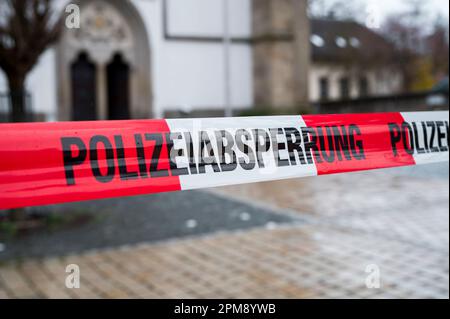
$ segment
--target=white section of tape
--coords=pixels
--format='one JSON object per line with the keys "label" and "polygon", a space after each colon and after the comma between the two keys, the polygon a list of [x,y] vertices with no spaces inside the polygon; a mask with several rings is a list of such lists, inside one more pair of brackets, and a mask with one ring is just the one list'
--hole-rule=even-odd
{"label": "white section of tape", "polygon": [[[418,133],[419,148],[426,148],[425,141],[428,141],[428,149],[432,147],[439,147],[438,134],[440,132],[445,134],[446,126],[438,127],[434,125],[426,126],[426,122],[449,121],[449,111],[434,111],[432,112],[403,112],[401,114],[405,121],[411,124],[415,122],[417,130],[414,129],[414,135]],[[449,152],[432,152],[424,151],[422,154],[416,151],[413,156],[417,165],[449,161]],[[421,125],[425,122],[425,128]],[[447,148],[447,140],[444,144]],[[435,145],[431,145],[432,142]],[[425,139],[425,134],[427,135]]]}
{"label": "white section of tape", "polygon": [[[273,151],[274,143],[271,143],[270,149],[266,152],[262,153],[262,157],[264,164],[264,168],[259,167],[250,170],[246,170],[239,166],[234,170],[230,172],[223,172],[212,175],[207,173],[212,172],[212,166],[206,167],[206,174],[202,174],[183,176],[179,176],[182,190],[247,183],[266,181],[277,179],[285,179],[299,177],[313,176],[317,175],[317,170],[315,164],[310,164],[280,167],[277,166]],[[166,120],[171,132],[190,132],[193,141],[195,158],[196,157],[198,161],[199,153],[200,137],[199,132],[204,130],[211,140],[215,154],[218,154],[217,141],[215,135],[215,131],[225,130],[235,135],[236,131],[243,129],[251,133],[255,129],[295,128],[299,130],[306,125],[301,116],[273,116],[275,117],[229,118],[189,119],[180,119]],[[236,145],[232,146],[238,158],[246,159],[246,155],[240,151]],[[288,159],[289,155],[287,150],[279,150],[279,156],[283,159]],[[286,143],[286,136],[279,134],[276,139],[281,143]],[[250,143],[255,143],[254,136],[252,133]],[[188,165],[188,163],[178,163],[179,166]],[[180,143],[180,147],[186,143]]]}

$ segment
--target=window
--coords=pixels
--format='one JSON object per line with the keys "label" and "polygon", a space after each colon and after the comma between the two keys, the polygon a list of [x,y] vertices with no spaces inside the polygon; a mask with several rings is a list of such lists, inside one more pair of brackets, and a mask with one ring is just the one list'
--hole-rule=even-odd
{"label": "window", "polygon": [[328,78],[324,77],[323,77],[319,79],[320,96],[320,100],[328,100],[329,98],[329,83]]}
{"label": "window", "polygon": [[337,46],[341,48],[345,48],[347,45],[347,40],[345,38],[338,36],[340,37],[336,37],[335,42]]}
{"label": "window", "polygon": [[321,36],[314,34],[313,34],[310,39],[312,44],[317,47],[323,47],[325,45],[325,41],[324,40]]}
{"label": "window", "polygon": [[342,78],[341,78],[339,82],[340,89],[340,93],[341,99],[349,99],[350,95],[350,82],[348,78],[346,77]]}
{"label": "window", "polygon": [[350,38],[350,45],[355,48],[359,48],[361,45],[361,43],[359,39],[355,37],[351,37],[353,38]]}
{"label": "window", "polygon": [[360,97],[367,97],[369,94],[369,86],[368,79],[365,77],[361,77],[359,81],[359,93]]}

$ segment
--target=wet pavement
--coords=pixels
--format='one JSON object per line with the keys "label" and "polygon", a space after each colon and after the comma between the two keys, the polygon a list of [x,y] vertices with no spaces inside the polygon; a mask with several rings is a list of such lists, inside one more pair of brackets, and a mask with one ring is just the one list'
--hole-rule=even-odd
{"label": "wet pavement", "polygon": [[228,196],[246,201],[251,198],[252,202],[262,202],[265,208],[282,209],[292,214],[301,216],[311,222],[376,234],[397,240],[412,241],[416,244],[425,247],[448,250],[449,242],[449,171],[448,164],[429,165],[314,177],[262,183],[251,186],[245,185],[232,186],[214,190]]}
{"label": "wet pavement", "polygon": [[[48,247],[52,257],[5,261],[0,268],[0,298],[54,298],[130,298],[425,298],[449,298],[449,193],[448,164],[289,180],[212,189],[207,191],[138,197],[128,200],[92,202],[81,204],[107,208],[106,219],[98,225],[87,225],[93,229],[72,230],[71,236],[52,234],[46,239],[34,238],[25,243],[9,246],[10,251],[26,252],[26,245]],[[79,265],[81,273],[81,289],[65,288],[65,267],[72,262]],[[70,244],[57,243],[58,237],[91,244],[100,249],[71,248]],[[115,223],[124,227],[115,226],[111,232],[105,231]]]}

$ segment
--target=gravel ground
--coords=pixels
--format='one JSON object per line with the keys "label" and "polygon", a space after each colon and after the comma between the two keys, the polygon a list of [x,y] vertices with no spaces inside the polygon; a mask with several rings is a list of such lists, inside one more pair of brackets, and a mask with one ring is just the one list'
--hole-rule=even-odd
{"label": "gravel ground", "polygon": [[1,244],[0,260],[57,255],[64,255],[92,249],[111,247],[146,242],[151,242],[228,230],[244,229],[273,224],[282,224],[292,222],[293,218],[275,213],[267,209],[258,208],[250,204],[244,204],[238,201],[200,191],[184,192],[112,199],[48,206],[49,209],[63,214],[67,211],[87,212],[95,214],[96,219],[90,223],[77,228],[52,232],[36,233],[25,237],[17,238]]}

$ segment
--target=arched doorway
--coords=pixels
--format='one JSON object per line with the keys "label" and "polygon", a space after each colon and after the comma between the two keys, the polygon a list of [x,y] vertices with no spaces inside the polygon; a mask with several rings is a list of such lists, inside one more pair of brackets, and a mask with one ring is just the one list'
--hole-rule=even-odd
{"label": "arched doorway", "polygon": [[96,89],[96,66],[88,60],[87,54],[83,52],[78,57],[76,61],[71,66],[71,84],[72,92],[77,92],[77,94],[72,94],[72,120],[78,121],[89,120],[97,120]]}
{"label": "arched doorway", "polygon": [[[145,25],[140,15],[131,2],[126,0],[79,0],[74,2],[80,6],[80,13],[81,29],[64,29],[61,39],[57,48],[58,90],[58,120],[82,119],[95,117],[100,120],[134,118],[150,118],[152,114],[152,95],[149,40]],[[92,91],[88,95],[90,105],[96,105],[88,111],[86,106],[81,106],[81,101],[87,97],[80,85],[74,82],[72,75],[72,66],[79,62],[78,58],[82,52],[86,53],[90,61],[95,67],[95,85],[92,84],[92,76],[84,88]]]}
{"label": "arched doorway", "polygon": [[130,70],[129,65],[125,62],[120,54],[115,54],[112,62],[107,65],[107,93],[108,115],[108,120],[117,120],[128,119],[130,118],[129,105],[129,76]]}

